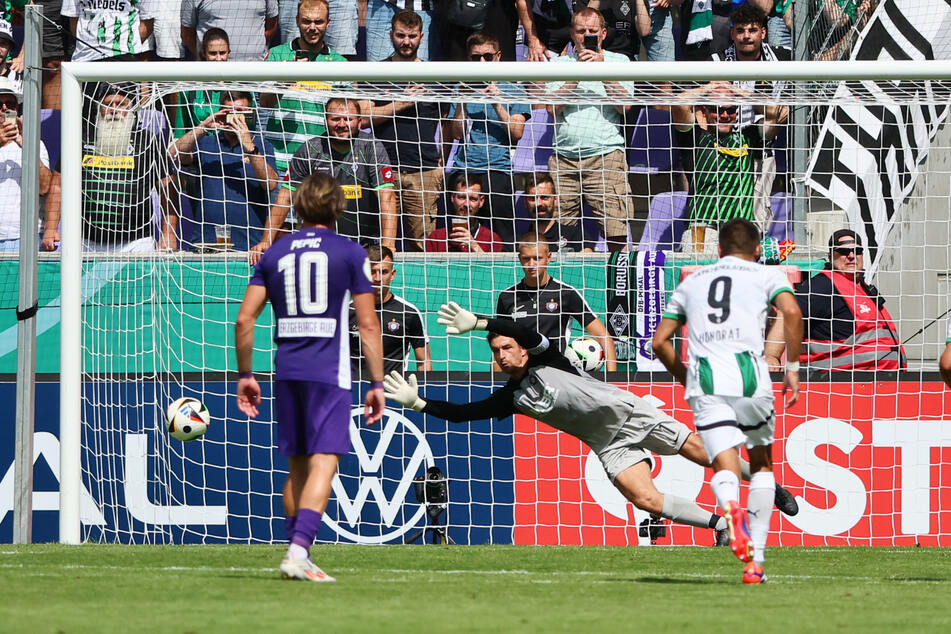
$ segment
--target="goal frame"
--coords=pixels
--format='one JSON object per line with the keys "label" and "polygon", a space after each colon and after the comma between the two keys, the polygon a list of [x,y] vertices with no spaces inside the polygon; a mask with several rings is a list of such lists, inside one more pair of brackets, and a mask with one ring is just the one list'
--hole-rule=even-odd
{"label": "goal frame", "polygon": [[82,414],[82,252],[81,230],[82,86],[85,82],[156,81],[349,81],[556,81],[563,80],[676,82],[689,81],[790,80],[794,81],[895,80],[951,80],[951,61],[850,61],[739,62],[727,64],[696,64],[677,62],[624,63],[610,62],[583,65],[516,62],[477,64],[462,62],[432,62],[408,65],[401,77],[394,74],[395,65],[369,62],[286,64],[262,62],[236,62],[225,64],[213,62],[67,62],[61,66],[62,150],[61,261],[60,426],[60,486],[59,541],[67,545],[81,542],[80,514]]}

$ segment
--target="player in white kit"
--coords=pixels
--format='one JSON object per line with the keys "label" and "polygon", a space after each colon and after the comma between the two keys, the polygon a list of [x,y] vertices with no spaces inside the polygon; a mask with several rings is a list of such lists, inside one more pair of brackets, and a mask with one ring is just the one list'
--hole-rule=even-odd
{"label": "player in white kit", "polygon": [[[800,310],[784,272],[757,263],[761,251],[759,230],[751,222],[737,218],[723,225],[719,235],[719,261],[690,275],[674,291],[652,341],[654,352],[676,379],[687,387],[685,396],[694,413],[695,426],[712,461],[714,475],[710,484],[730,524],[731,550],[746,564],[743,583],[759,583],[766,579],[762,567],[775,487],[771,453],[775,418],[772,385],[764,355],[765,324],[771,304],[783,315],[787,358],[798,360],[803,331]],[[746,444],[752,474],[746,511],[739,503],[740,466],[738,448]],[[789,408],[799,399],[799,361],[787,363],[782,392],[791,391],[785,407]],[[688,326],[689,366],[684,366],[671,340],[685,322]]]}

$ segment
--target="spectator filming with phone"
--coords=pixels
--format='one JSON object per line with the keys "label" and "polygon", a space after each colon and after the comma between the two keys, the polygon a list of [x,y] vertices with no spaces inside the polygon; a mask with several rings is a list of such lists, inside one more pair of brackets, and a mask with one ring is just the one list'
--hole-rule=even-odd
{"label": "spectator filming with phone", "polygon": [[207,117],[171,145],[169,151],[171,157],[178,160],[181,166],[189,168],[200,181],[201,196],[191,201],[196,222],[195,231],[181,237],[184,244],[222,244],[219,248],[246,251],[260,240],[269,207],[270,194],[278,185],[273,146],[258,131],[251,95],[241,90],[222,94],[221,108]]}

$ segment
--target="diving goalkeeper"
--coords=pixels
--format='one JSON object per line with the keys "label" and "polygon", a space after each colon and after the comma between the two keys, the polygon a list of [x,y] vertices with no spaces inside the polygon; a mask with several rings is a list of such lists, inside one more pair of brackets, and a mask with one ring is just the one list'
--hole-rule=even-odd
{"label": "diving goalkeeper", "polygon": [[[395,371],[383,378],[386,397],[414,410],[455,422],[509,417],[519,411],[582,440],[596,453],[613,484],[636,507],[679,523],[717,530],[717,544],[727,543],[727,522],[723,517],[706,511],[690,500],[659,492],[653,484],[651,451],[664,456],[678,454],[706,468],[710,463],[699,436],[684,425],[630,392],[581,374],[544,336],[509,319],[479,317],[451,301],[438,310],[438,322],[446,327],[447,334],[462,334],[475,330],[486,330],[495,361],[510,378],[504,386],[482,401],[460,404],[424,399],[419,396],[415,374],[406,379]],[[782,512],[792,516],[799,510],[791,493],[777,485],[775,501]],[[745,464],[744,478],[749,479],[749,464]]]}

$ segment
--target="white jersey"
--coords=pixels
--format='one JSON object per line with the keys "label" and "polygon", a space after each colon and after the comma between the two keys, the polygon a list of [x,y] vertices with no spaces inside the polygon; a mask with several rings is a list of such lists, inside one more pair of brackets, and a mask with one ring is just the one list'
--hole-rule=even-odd
{"label": "white jersey", "polygon": [[94,61],[127,54],[138,54],[152,49],[151,38],[143,42],[138,29],[142,20],[154,19],[158,11],[158,0],[63,0],[61,12],[63,16],[77,18],[76,47],[71,61]]}
{"label": "white jersey", "polygon": [[775,296],[784,291],[793,292],[783,271],[731,256],[727,256],[687,277],[676,289],[667,305],[664,316],[686,322],[689,334],[688,343],[689,358],[686,391],[686,398],[707,394],[748,397],[772,395],[772,386],[764,356],[764,343],[767,312]]}

